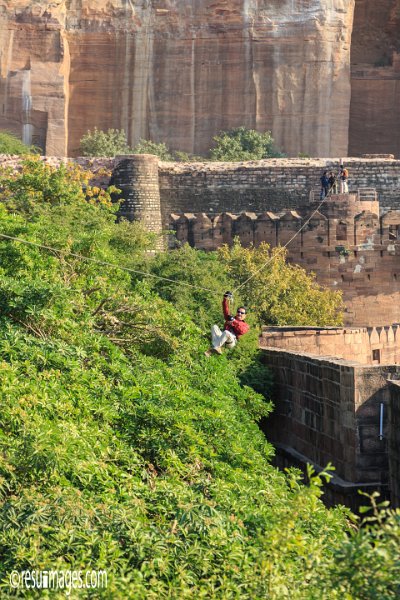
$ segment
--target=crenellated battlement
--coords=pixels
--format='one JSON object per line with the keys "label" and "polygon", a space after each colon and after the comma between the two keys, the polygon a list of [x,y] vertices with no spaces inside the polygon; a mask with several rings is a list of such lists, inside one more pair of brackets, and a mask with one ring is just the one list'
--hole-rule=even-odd
{"label": "crenellated battlement", "polygon": [[205,213],[171,213],[169,226],[175,231],[177,243],[187,243],[196,248],[206,250],[215,250],[223,244],[231,245],[236,236],[244,247],[257,246],[264,242],[273,247],[288,245],[288,260],[300,265],[316,274],[318,282],[333,289],[342,289],[347,309],[345,319],[346,325],[380,325],[400,321],[400,309],[398,299],[400,288],[400,211],[392,210],[380,215],[379,200],[370,197],[364,200],[362,192],[331,195],[318,210],[319,201],[295,209],[278,212],[266,211],[258,214],[248,211],[237,214],[226,212],[214,215]]}
{"label": "crenellated battlement", "polygon": [[[391,234],[390,239],[394,239],[391,231],[400,223],[400,211],[389,211],[379,219],[379,202],[375,200],[361,200],[358,194],[331,195],[318,211],[319,201],[295,210],[285,210],[277,213],[270,211],[259,213],[244,211],[239,214],[228,212],[215,214],[199,213],[171,213],[170,218],[170,226],[175,231],[177,240],[182,243],[186,242],[199,249],[208,250],[215,250],[224,243],[231,244],[237,236],[243,246],[253,245],[257,246],[262,242],[266,242],[272,246],[285,245],[298,230],[309,220],[293,244],[297,247],[305,246],[328,250],[333,250],[339,242],[362,248],[364,244],[374,243],[380,245],[389,240],[389,225]],[[292,245],[289,251],[293,252]]]}

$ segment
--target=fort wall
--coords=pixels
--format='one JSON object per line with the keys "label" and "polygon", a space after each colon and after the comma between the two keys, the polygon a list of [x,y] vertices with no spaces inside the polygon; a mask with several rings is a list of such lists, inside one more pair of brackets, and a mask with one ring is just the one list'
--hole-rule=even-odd
{"label": "fort wall", "polygon": [[[338,167],[340,159],[274,159],[236,163],[165,163],[150,155],[130,155],[113,159],[79,158],[75,162],[93,171],[96,184],[107,185],[111,178],[104,175],[104,168],[114,172],[112,180],[122,189],[121,215],[143,221],[150,230],[160,233],[164,229],[175,229],[178,240],[206,250],[214,249],[238,236],[244,246],[265,241],[274,246],[287,243],[307,220],[318,203],[320,174],[323,170]],[[380,206],[375,198],[353,193],[331,197],[312,218],[289,246],[288,259],[315,273],[320,284],[343,291],[346,307],[345,324],[357,326],[372,325],[382,326],[400,321],[400,280],[399,265],[400,243],[400,210],[393,210],[380,217],[379,213],[389,208],[400,208],[400,159],[372,157],[363,159],[347,158],[345,163],[350,172],[350,191],[374,187],[380,200]],[[21,157],[1,156],[0,165],[18,168]],[[67,160],[48,157],[42,160],[55,165]]]}
{"label": "fort wall", "polygon": [[[274,374],[274,412],[264,424],[264,430],[277,448],[279,456],[303,466],[309,462],[322,469],[330,462],[335,466],[335,481],[329,495],[333,503],[344,502],[356,509],[358,504],[357,489],[391,491],[393,503],[400,503],[400,460],[398,428],[400,421],[400,385],[394,381],[400,378],[400,365],[390,364],[391,356],[397,353],[400,341],[396,334],[392,340],[392,328],[381,330],[326,328],[264,328],[260,339],[265,364]],[[374,346],[381,351],[381,364],[373,357]],[[361,350],[364,343],[368,348],[368,353]]]}
{"label": "fort wall", "polygon": [[318,200],[297,208],[278,212],[266,211],[258,214],[248,211],[237,214],[227,212],[218,214],[196,213],[170,214],[170,228],[174,229],[178,243],[186,242],[199,249],[214,250],[224,243],[231,244],[236,236],[243,246],[256,245],[266,242],[272,247],[288,244],[288,261],[298,264],[310,272],[315,273],[318,283],[334,290],[342,290],[346,307],[345,324],[356,326],[382,326],[400,321],[400,305],[399,301],[400,283],[400,211],[389,211],[380,216],[380,206],[374,190],[364,190],[357,194],[339,194],[330,196],[320,208]]}
{"label": "fort wall", "polygon": [[[230,212],[237,213],[244,211],[256,212],[273,211],[297,208],[309,201],[310,190],[318,189],[321,174],[325,169],[338,171],[340,159],[273,159],[235,163],[160,163],[160,191],[164,222],[167,223],[169,213],[177,212],[210,213]],[[349,189],[355,191],[360,188],[376,188],[382,209],[400,208],[400,160],[346,158],[345,163],[349,171]]]}
{"label": "fort wall", "polygon": [[259,342],[261,348],[277,348],[302,353],[308,353],[318,356],[328,356],[339,357],[353,362],[355,356],[358,363],[367,365],[389,365],[400,364],[400,325],[395,326],[362,328],[338,328],[294,327],[263,327]]}
{"label": "fort wall", "polygon": [[[164,226],[168,225],[169,214],[175,212],[213,212],[218,213],[227,211],[237,213],[244,211],[263,212],[295,208],[309,201],[310,190],[318,190],[320,177],[324,170],[333,170],[337,173],[341,158],[277,158],[257,161],[235,162],[204,162],[192,163],[158,162],[161,209],[164,217],[163,222]],[[360,188],[376,188],[382,209],[400,209],[400,159],[374,157],[376,158],[345,158],[344,162],[349,171],[349,189],[355,191]],[[120,158],[70,158],[44,157],[45,162],[55,165],[69,161],[74,161],[86,168],[95,170],[104,167],[112,170],[119,162]],[[9,166],[16,168],[22,159],[18,156],[0,155],[0,166]],[[372,157],[386,155],[368,155]]]}
{"label": "fort wall", "polygon": [[336,474],[345,481],[352,484],[373,483],[379,485],[388,483],[387,418],[384,425],[384,440],[380,440],[379,432],[380,420],[380,402],[384,403],[387,409],[390,396],[387,380],[392,373],[400,374],[400,366],[373,366],[331,357],[318,357],[310,354],[267,348],[263,350],[265,362],[275,375],[275,410],[267,422],[268,439],[291,447],[317,466],[324,467],[331,461],[336,469]]}

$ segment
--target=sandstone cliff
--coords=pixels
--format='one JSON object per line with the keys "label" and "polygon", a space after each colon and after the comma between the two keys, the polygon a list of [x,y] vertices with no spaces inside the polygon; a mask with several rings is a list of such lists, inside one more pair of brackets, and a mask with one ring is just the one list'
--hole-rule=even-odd
{"label": "sandstone cliff", "polygon": [[[291,156],[303,151],[314,156],[347,155],[351,91],[350,52],[355,0],[185,0],[52,0],[0,0],[0,128],[11,129],[45,148],[48,154],[76,154],[81,135],[93,126],[125,128],[133,145],[141,136],[167,142],[171,147],[198,153],[207,151],[213,135],[222,129],[239,125],[272,131],[278,145]],[[370,0],[356,0],[356,23],[361,32],[373,18],[377,23],[377,31],[384,29],[389,50],[397,34],[398,0],[383,0],[380,14],[372,11]],[[350,142],[350,148],[373,151],[369,146],[365,149],[361,115],[366,115],[365,103],[376,102],[377,93],[369,83],[358,88],[352,99],[353,124],[349,129],[357,143]],[[390,127],[379,151],[390,151],[385,144],[394,128]],[[370,45],[359,42],[360,54]]]}
{"label": "sandstone cliff", "polygon": [[354,23],[351,51],[351,73],[352,91],[349,136],[349,153],[353,155],[384,152],[400,157],[400,0],[356,0]]}

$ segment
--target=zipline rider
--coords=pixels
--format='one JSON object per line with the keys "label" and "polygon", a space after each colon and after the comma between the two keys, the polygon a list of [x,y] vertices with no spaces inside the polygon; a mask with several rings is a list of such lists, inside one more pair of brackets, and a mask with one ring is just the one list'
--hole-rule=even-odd
{"label": "zipline rider", "polygon": [[212,342],[212,346],[209,350],[205,352],[205,356],[210,356],[212,352],[222,354],[222,348],[225,344],[229,350],[235,346],[240,336],[246,334],[249,330],[249,325],[245,322],[246,314],[246,308],[243,306],[238,307],[235,317],[231,315],[229,309],[229,300],[233,298],[232,293],[228,291],[224,294],[222,303],[223,313],[225,320],[223,333],[217,325],[213,325],[211,329]]}

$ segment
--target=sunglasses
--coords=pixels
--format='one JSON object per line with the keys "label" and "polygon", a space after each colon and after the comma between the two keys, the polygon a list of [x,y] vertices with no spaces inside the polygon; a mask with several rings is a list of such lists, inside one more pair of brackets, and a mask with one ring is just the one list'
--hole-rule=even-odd
{"label": "sunglasses", "polygon": [[237,314],[242,314],[243,315],[247,313],[244,311],[237,311]]}

